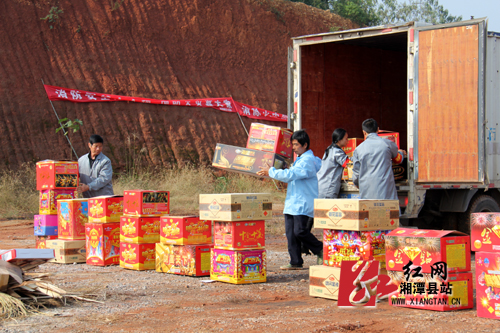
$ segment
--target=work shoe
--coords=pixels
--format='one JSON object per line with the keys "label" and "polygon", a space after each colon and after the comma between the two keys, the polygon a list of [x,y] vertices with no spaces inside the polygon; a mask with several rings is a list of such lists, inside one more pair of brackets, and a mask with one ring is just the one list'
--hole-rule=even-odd
{"label": "work shoe", "polygon": [[318,254],[317,255],[317,264],[319,265],[323,265],[323,251],[322,251]]}
{"label": "work shoe", "polygon": [[303,266],[302,265],[298,265],[286,264],[288,265],[281,266],[280,269],[283,270],[302,270],[303,268]]}

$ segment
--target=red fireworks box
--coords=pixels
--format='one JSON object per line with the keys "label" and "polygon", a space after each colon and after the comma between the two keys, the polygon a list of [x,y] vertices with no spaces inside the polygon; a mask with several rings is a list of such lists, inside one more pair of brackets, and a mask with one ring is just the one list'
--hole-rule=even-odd
{"label": "red fireworks box", "polygon": [[473,213],[471,219],[471,251],[483,251],[487,252],[500,251],[500,213]]}
{"label": "red fireworks box", "polygon": [[181,275],[196,276],[206,276],[210,275],[210,252],[213,247],[213,244],[201,245],[172,245],[157,243],[156,246],[156,271],[161,272]]}
{"label": "red fireworks box", "polygon": [[487,318],[500,319],[500,252],[476,252],[475,256],[476,262],[476,300],[477,316]]}
{"label": "red fireworks box", "polygon": [[125,215],[140,216],[144,217],[153,216],[159,216],[169,214],[170,195],[168,191],[132,190],[124,190],[123,207],[123,211]]}
{"label": "red fireworks box", "polygon": [[380,130],[379,129],[378,136],[389,140],[393,142],[397,145],[398,149],[400,148],[400,142],[399,133],[397,132],[393,132],[385,130]]}
{"label": "red fireworks box", "polygon": [[58,200],[57,204],[58,206],[58,238],[65,240],[85,240],[85,225],[88,221],[88,199],[67,199],[63,200]]}
{"label": "red fireworks box", "polygon": [[[352,157],[355,149],[358,146],[365,140],[361,138],[349,138],[346,146],[342,148],[346,154],[350,157]],[[353,165],[352,162],[348,163],[347,167],[344,168],[343,173],[342,180],[347,180],[352,179],[352,169]]]}
{"label": "red fireworks box", "polygon": [[160,241],[160,217],[142,217],[126,216],[122,216],[120,223],[120,241],[126,243],[134,243],[138,244],[149,243],[155,243]]}
{"label": "red fireworks box", "polygon": [[412,261],[413,265],[422,267],[422,273],[432,273],[431,266],[438,262],[446,262],[448,272],[467,272],[471,270],[470,237],[463,233],[457,231],[443,230],[426,230],[399,228],[392,231],[385,236],[386,256],[386,265],[388,270],[399,271],[403,271],[403,267]]}
{"label": "red fireworks box", "polygon": [[389,230],[367,231],[348,231],[324,229],[323,234],[323,262],[325,266],[341,267],[342,261],[375,260],[385,262],[385,235],[389,233]]}
{"label": "red fireworks box", "polygon": [[292,157],[292,150],[291,137],[293,133],[291,130],[284,128],[257,123],[252,123],[250,129],[247,144],[247,148],[270,152],[278,154],[288,158]]}
{"label": "red fireworks box", "polygon": [[86,235],[86,261],[87,265],[103,266],[119,264],[120,250],[120,222],[114,222],[112,223],[87,223],[85,227]]}
{"label": "red fireworks box", "polygon": [[89,209],[89,222],[93,223],[97,223],[120,222],[120,218],[123,214],[123,196],[102,196],[89,199],[88,203]]}
{"label": "red fireworks box", "polygon": [[37,162],[36,166],[37,186],[37,190],[58,189],[75,189],[79,183],[79,175],[78,162],[68,161],[59,161],[46,160]]}
{"label": "red fireworks box", "polygon": [[155,243],[145,244],[120,243],[120,267],[135,270],[155,270]]}
{"label": "red fireworks box", "polygon": [[403,272],[399,271],[387,271],[392,283],[398,286],[398,292],[389,298],[389,303],[394,306],[420,309],[440,311],[448,311],[468,309],[473,309],[473,282],[472,273],[448,273],[445,281],[438,276],[433,276],[427,273],[422,274],[422,277],[409,277],[407,282]]}
{"label": "red fireworks box", "polygon": [[44,215],[53,215],[57,214],[57,201],[61,199],[73,199],[75,196],[75,190],[41,190],[39,196],[39,214]]}
{"label": "red fireworks box", "polygon": [[214,244],[217,249],[239,250],[262,249],[265,247],[265,221],[250,221],[226,222],[218,221],[214,222],[214,237],[215,239]]}
{"label": "red fireworks box", "polygon": [[214,280],[236,284],[241,284],[266,282],[266,250],[252,250],[236,251],[213,248],[211,251],[211,268],[210,276],[211,280]]}
{"label": "red fireworks box", "polygon": [[160,242],[164,244],[185,245],[208,244],[212,244],[212,221],[208,220],[200,220],[198,216],[163,216],[160,220]]}
{"label": "red fireworks box", "polygon": [[39,249],[43,249],[47,248],[47,241],[50,240],[54,240],[58,238],[57,236],[35,236],[35,239],[36,243],[35,248]]}

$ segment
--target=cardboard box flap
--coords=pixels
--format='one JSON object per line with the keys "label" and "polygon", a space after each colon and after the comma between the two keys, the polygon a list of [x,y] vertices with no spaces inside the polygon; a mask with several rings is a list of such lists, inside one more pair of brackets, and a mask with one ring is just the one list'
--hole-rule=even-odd
{"label": "cardboard box flap", "polygon": [[392,231],[385,237],[413,237],[436,238],[440,238],[450,236],[467,236],[467,234],[458,231],[450,230],[425,230],[406,228],[398,228]]}

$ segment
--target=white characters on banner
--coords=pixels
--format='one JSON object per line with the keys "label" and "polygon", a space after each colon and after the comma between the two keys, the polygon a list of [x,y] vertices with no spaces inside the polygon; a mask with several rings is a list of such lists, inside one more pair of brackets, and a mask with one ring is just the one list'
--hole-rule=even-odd
{"label": "white characters on banner", "polygon": [[163,105],[169,105],[169,101],[166,101],[162,100],[161,103]]}
{"label": "white characters on banner", "polygon": [[208,106],[210,107],[214,106],[212,104],[212,101],[211,100],[207,100],[205,105],[208,107]]}
{"label": "white characters on banner", "polygon": [[82,97],[78,91],[72,90],[71,89],[70,93],[72,97],[73,100],[82,99]]}
{"label": "white characters on banner", "polygon": [[181,105],[181,102],[179,101],[173,101],[172,104],[175,105]]}
{"label": "white characters on banner", "polygon": [[191,106],[190,101],[186,101],[185,104],[186,102],[185,106]]}
{"label": "white characters on banner", "polygon": [[202,101],[196,101],[195,104],[196,102],[196,106],[200,106],[201,108],[202,104]]}
{"label": "white characters on banner", "polygon": [[243,105],[241,107],[243,111],[243,114],[246,115],[250,115],[250,109],[247,107]]}
{"label": "white characters on banner", "polygon": [[58,96],[58,98],[68,98],[68,97],[65,90],[59,89],[61,90],[57,90],[55,91]]}
{"label": "white characters on banner", "polygon": [[252,108],[253,114],[253,116],[261,116],[260,111],[259,113],[258,109],[254,108]]}
{"label": "white characters on banner", "polygon": [[87,99],[92,100],[97,100],[95,96],[95,94],[90,93],[86,93],[85,96]]}
{"label": "white characters on banner", "polygon": [[224,104],[225,104],[227,108],[232,109],[232,105],[230,101],[228,100],[224,100]]}

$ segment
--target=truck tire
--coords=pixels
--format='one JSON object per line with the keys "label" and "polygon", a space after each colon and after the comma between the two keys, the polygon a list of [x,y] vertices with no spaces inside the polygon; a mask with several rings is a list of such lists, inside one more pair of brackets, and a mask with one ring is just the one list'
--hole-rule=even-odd
{"label": "truck tire", "polygon": [[465,233],[470,234],[470,228],[471,214],[479,212],[500,212],[500,207],[496,200],[489,195],[481,194],[473,197],[466,212],[460,214],[458,229]]}

